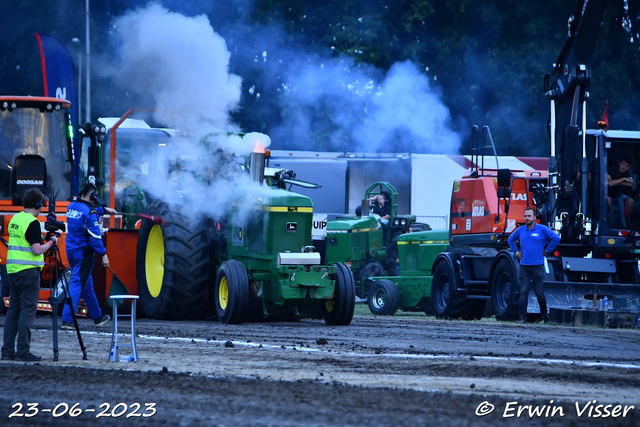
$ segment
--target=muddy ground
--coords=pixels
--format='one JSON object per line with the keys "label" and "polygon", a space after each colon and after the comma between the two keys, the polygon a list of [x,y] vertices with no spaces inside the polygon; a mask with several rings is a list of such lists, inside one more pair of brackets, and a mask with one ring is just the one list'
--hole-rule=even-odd
{"label": "muddy ground", "polygon": [[[89,358],[84,360],[74,331],[59,331],[60,360],[53,363],[51,317],[38,316],[33,334],[32,351],[46,359],[36,364],[0,361],[0,425],[84,426],[149,425],[184,426],[321,426],[338,425],[371,426],[563,425],[640,426],[640,329],[622,330],[498,322],[491,320],[473,322],[441,321],[425,316],[376,317],[357,315],[350,327],[327,327],[322,321],[304,320],[298,323],[249,323],[241,325],[222,325],[216,322],[166,322],[137,319],[137,346],[140,359],[136,364],[107,362],[111,336],[110,327],[95,329],[87,319],[81,319],[82,336]],[[121,322],[121,333],[127,332],[128,324]]]}

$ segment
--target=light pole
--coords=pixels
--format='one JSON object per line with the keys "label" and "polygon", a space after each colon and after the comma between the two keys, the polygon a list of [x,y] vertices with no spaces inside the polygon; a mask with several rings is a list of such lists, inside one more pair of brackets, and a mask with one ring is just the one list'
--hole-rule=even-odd
{"label": "light pole", "polygon": [[86,0],[86,122],[90,123],[91,119],[90,89],[90,10],[89,5],[90,1]]}
{"label": "light pole", "polygon": [[81,125],[82,117],[82,49],[81,42],[79,38],[76,37],[72,39],[72,44],[77,45],[78,53],[78,92],[77,96],[78,104],[78,125]]}

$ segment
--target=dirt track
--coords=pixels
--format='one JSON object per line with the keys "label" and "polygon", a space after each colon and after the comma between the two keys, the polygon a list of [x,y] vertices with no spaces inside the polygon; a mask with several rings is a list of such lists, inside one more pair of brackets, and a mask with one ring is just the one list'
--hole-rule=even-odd
{"label": "dirt track", "polygon": [[[87,320],[82,320],[83,337],[90,360],[84,361],[74,332],[60,331],[60,361],[51,362],[51,318],[38,317],[31,350],[47,358],[41,363],[0,362],[0,418],[5,425],[212,425],[528,425],[640,425],[640,331],[563,327],[533,324],[437,321],[428,317],[397,316],[390,318],[356,316],[350,327],[327,327],[323,322],[310,320],[297,323],[251,323],[235,326],[209,322],[163,322],[141,319],[137,322],[139,363],[106,362],[110,339],[110,328],[98,333]],[[26,403],[38,403],[38,414],[30,418],[8,416],[19,409],[17,401],[25,405],[20,413],[27,414]],[[56,418],[40,409],[55,409],[61,412],[77,403],[77,417],[66,415]],[[618,417],[596,418],[598,404],[614,405],[606,410]],[[543,414],[530,416],[527,408],[517,417],[518,406],[529,405]],[[152,412],[144,403],[155,403],[156,414],[146,419],[140,415]],[[491,406],[495,411],[479,418],[475,412]],[[94,419],[109,403],[108,416]],[[593,403],[578,417],[577,412],[594,399]],[[136,413],[134,402],[142,404]]]}

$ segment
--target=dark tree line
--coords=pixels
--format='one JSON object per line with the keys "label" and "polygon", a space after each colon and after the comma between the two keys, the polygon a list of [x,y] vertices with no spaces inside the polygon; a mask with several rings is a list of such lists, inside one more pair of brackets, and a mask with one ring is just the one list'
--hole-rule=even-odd
{"label": "dark tree line", "polygon": [[[349,135],[337,142],[327,134],[336,132],[336,124],[327,125],[338,112],[328,103],[300,106],[288,86],[292,65],[314,67],[320,64],[344,64],[344,68],[381,81],[394,64],[409,61],[428,79],[430,86],[450,112],[447,126],[467,139],[460,150],[467,154],[469,128],[474,124],[490,126],[501,155],[548,155],[548,104],[543,92],[543,77],[550,69],[565,41],[567,19],[576,9],[577,1],[543,0],[534,2],[451,0],[396,0],[392,2],[377,0],[330,0],[323,2],[307,0],[265,0],[203,1],[166,0],[161,3],[168,9],[188,16],[207,15],[215,31],[224,37],[231,55],[231,72],[243,78],[241,106],[233,114],[233,120],[243,129],[269,133],[278,129],[290,118],[293,111],[302,109],[312,125],[303,147],[313,150],[352,150]],[[3,36],[0,40],[0,94],[41,95],[42,83],[34,32],[52,35],[69,47],[75,61],[79,53],[70,40],[76,36],[84,42],[85,0],[61,0],[54,2],[27,0],[12,2],[5,0],[0,5],[0,20]],[[599,119],[608,99],[611,127],[617,129],[639,130],[640,92],[640,56],[638,34],[639,0],[628,0],[628,14],[624,13],[622,0],[609,1],[593,59],[588,118],[591,127]],[[110,37],[112,20],[133,7],[135,2],[123,0],[92,0],[91,5],[91,50],[94,57],[116,57]],[[99,70],[92,70],[92,117],[123,114],[120,106],[129,94],[112,91],[109,80],[99,77]],[[280,133],[273,148],[301,148],[301,144]],[[626,15],[630,18],[631,30],[626,32],[622,23]]]}

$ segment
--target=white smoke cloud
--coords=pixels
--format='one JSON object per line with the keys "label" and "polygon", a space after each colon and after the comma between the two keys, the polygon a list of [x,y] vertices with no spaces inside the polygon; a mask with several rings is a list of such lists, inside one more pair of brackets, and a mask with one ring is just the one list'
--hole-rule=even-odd
{"label": "white smoke cloud", "polygon": [[[303,145],[309,140],[308,135],[313,132],[331,136],[326,148],[330,150],[362,152],[397,152],[457,154],[463,138],[450,128],[450,110],[443,104],[438,91],[429,81],[427,76],[411,62],[395,63],[385,75],[374,67],[355,63],[348,58],[326,59],[315,57],[293,61],[282,73],[282,88],[285,107],[285,119],[272,133],[275,140],[300,149],[319,149]],[[305,56],[295,53],[292,58]],[[318,112],[322,113],[321,119],[317,120]]]}
{"label": "white smoke cloud", "polygon": [[[428,79],[410,62],[394,64],[381,84],[378,92],[371,97],[366,122],[357,128],[354,136],[361,150],[370,150],[376,152],[391,151],[385,148],[391,146],[405,147],[410,151],[425,153],[457,154],[462,138],[449,128],[450,116],[449,110],[442,102],[429,83]],[[393,140],[397,135],[409,139],[403,142]]]}
{"label": "white smoke cloud", "polygon": [[[168,10],[157,4],[151,4],[146,7],[137,9],[115,19],[112,27],[115,47],[118,54],[117,67],[105,68],[102,73],[111,79],[135,100],[151,100],[154,120],[178,131],[172,142],[165,148],[160,158],[157,152],[150,152],[136,159],[135,165],[166,163],[167,178],[148,183],[151,194],[171,204],[183,207],[182,213],[191,217],[204,216],[225,216],[233,202],[241,200],[251,207],[267,190],[253,182],[248,174],[241,172],[242,157],[249,154],[258,140],[265,148],[271,141],[264,134],[248,134],[243,138],[238,134],[240,130],[231,120],[230,113],[237,108],[240,100],[241,77],[229,73],[230,54],[223,38],[215,32],[205,16],[188,17]],[[118,170],[116,174],[122,176],[126,171]]]}
{"label": "white smoke cloud", "polygon": [[[133,99],[150,101],[155,109],[154,120],[173,128],[188,131],[193,137],[176,139],[170,157],[183,159],[181,167],[184,171],[177,182],[160,183],[154,190],[155,196],[186,207],[193,214],[224,215],[233,201],[241,199],[250,204],[264,194],[265,189],[252,183],[246,174],[232,179],[218,172],[227,167],[231,155],[242,156],[250,152],[254,144],[253,138],[228,137],[227,131],[239,132],[229,115],[239,107],[242,80],[229,72],[230,55],[225,40],[216,33],[205,15],[189,17],[168,10],[156,3],[131,11],[113,21],[112,32],[118,56],[115,67],[105,67],[103,74],[109,77]],[[311,132],[327,134],[335,147],[349,147],[350,151],[379,152],[456,153],[462,138],[448,128],[449,112],[425,75],[409,62],[396,64],[385,74],[376,68],[345,58],[323,58],[285,49],[261,49],[265,73],[263,84],[277,82],[283,96],[285,121],[270,133],[274,140],[286,142],[297,141],[299,149],[317,149],[307,145]],[[318,110],[329,116],[329,129],[318,129],[319,121],[313,117]],[[139,162],[157,162],[153,157]],[[264,137],[266,147],[270,141]]]}
{"label": "white smoke cloud", "polygon": [[120,59],[118,69],[113,72],[114,79],[130,91],[149,95],[154,98],[156,111],[154,115],[157,121],[171,127],[185,129],[198,129],[206,125],[228,130],[230,126],[229,113],[238,107],[241,88],[241,77],[228,73],[230,54],[227,49],[225,40],[213,30],[206,16],[187,17],[170,11],[157,4],[152,4],[145,8],[138,9],[116,19],[113,24],[114,34],[119,46]]}

